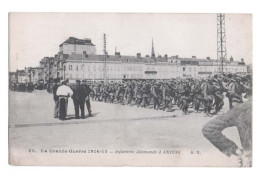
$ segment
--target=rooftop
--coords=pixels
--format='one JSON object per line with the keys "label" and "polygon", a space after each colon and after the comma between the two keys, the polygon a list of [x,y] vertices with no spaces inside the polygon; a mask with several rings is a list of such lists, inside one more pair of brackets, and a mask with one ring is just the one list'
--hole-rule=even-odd
{"label": "rooftop", "polygon": [[68,39],[58,46],[61,46],[65,44],[70,44],[85,45],[90,45],[95,46],[91,41],[91,39],[87,38],[89,39],[80,39],[73,37],[69,37]]}

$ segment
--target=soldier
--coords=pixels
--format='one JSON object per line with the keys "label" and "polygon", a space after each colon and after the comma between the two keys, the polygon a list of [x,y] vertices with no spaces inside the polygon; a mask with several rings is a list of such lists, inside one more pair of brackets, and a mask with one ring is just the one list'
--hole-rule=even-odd
{"label": "soldier", "polygon": [[73,92],[69,86],[67,86],[67,82],[69,81],[65,80],[63,82],[62,80],[62,85],[58,87],[56,94],[59,98],[59,119],[61,120],[65,120],[65,119],[67,115],[68,98],[72,96],[73,96]]}
{"label": "soldier", "polygon": [[131,84],[129,83],[128,83],[125,90],[125,96],[124,96],[126,100],[126,104],[131,105],[131,104],[133,97],[133,89]]}
{"label": "soldier", "polygon": [[140,91],[141,87],[140,83],[136,83],[135,90],[134,88],[135,101],[135,105],[137,105],[139,107],[140,106],[142,101],[142,97],[141,90]]}
{"label": "soldier", "polygon": [[92,114],[90,100],[90,93],[94,91],[89,87],[91,86],[87,85],[87,81],[85,80],[82,81],[83,85],[82,86],[84,87],[86,92],[86,96],[85,101],[89,115],[89,117],[90,117],[94,116]]}
{"label": "soldier", "polygon": [[53,91],[52,89],[53,95],[53,97],[55,105],[54,112],[54,118],[58,118],[59,116],[59,99],[56,93],[59,86],[58,84],[58,80],[56,78],[54,81]]}
{"label": "soldier", "polygon": [[124,103],[124,99],[125,87],[124,89],[123,85],[119,85],[117,89],[116,98],[117,96],[118,103],[119,103],[123,104]]}
{"label": "soldier", "polygon": [[163,96],[164,105],[163,110],[169,111],[169,110],[171,107],[171,103],[170,90],[168,82],[165,82],[165,83],[162,88]]}
{"label": "soldier", "polygon": [[203,96],[201,92],[201,84],[199,80],[195,80],[194,84],[191,89],[191,91],[192,91],[194,95],[193,98],[193,105],[196,112],[199,112],[201,102],[203,101]]}
{"label": "soldier", "polygon": [[82,119],[85,118],[85,113],[84,109],[86,96],[87,96],[86,92],[85,87],[80,84],[81,82],[80,80],[76,80],[76,85],[73,90],[73,95],[72,97],[74,105],[75,113],[75,119],[79,119],[80,118],[79,115],[79,108],[81,111],[81,117]]}
{"label": "soldier", "polygon": [[152,96],[153,102],[154,109],[158,110],[160,108],[159,97],[159,90],[160,92],[159,87],[159,83],[158,82],[154,84],[151,86],[151,91],[153,98]]}
{"label": "soldier", "polygon": [[228,96],[227,94],[229,101],[229,106],[231,110],[234,106],[234,104],[241,103],[243,102],[242,96],[243,90],[241,89],[243,89],[240,83],[240,78],[236,76],[235,79],[231,78],[230,81],[228,88]]}
{"label": "soldier", "polygon": [[224,89],[223,86],[220,81],[216,78],[214,78],[213,81],[213,94],[215,101],[215,114],[217,114],[222,108],[224,104],[224,99],[223,101],[224,97],[223,93]]}
{"label": "soldier", "polygon": [[183,112],[186,115],[188,111],[189,102],[190,88],[188,85],[188,81],[184,80],[183,79],[182,86],[179,93],[180,93],[181,97],[180,98],[181,104],[180,108]]}
{"label": "soldier", "polygon": [[213,93],[213,84],[211,79],[210,78],[206,80],[205,84],[203,84],[202,90],[204,101],[204,112],[208,115],[206,116],[211,116],[210,112],[211,112],[213,101],[214,100]]}
{"label": "soldier", "polygon": [[148,98],[149,92],[149,88],[147,84],[148,83],[143,82],[143,84],[141,90],[140,90],[142,94],[142,98],[141,107],[147,107],[149,105]]}

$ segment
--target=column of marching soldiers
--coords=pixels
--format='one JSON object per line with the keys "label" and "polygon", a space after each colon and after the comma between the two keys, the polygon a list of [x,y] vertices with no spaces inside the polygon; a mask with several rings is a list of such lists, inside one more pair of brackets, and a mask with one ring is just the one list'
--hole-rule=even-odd
{"label": "column of marching soldiers", "polygon": [[177,106],[182,110],[184,114],[188,114],[188,108],[190,107],[194,108],[196,112],[204,111],[209,116],[218,113],[222,108],[224,104],[224,97],[226,96],[229,101],[229,106],[231,110],[233,106],[232,102],[243,103],[243,94],[245,99],[246,98],[252,95],[252,76],[250,75],[239,76],[234,74],[229,74],[227,75],[216,75],[212,78],[200,79],[191,78],[187,79],[174,79],[161,81],[151,80],[145,80],[129,81],[122,83],[95,83],[90,86],[92,90],[90,95],[93,101],[97,101],[109,103],[118,103],[124,105],[134,106],[146,108],[153,108],[156,110],[172,111],[173,106]]}
{"label": "column of marching soldiers", "polygon": [[[197,112],[204,111],[209,116],[216,114],[221,110],[224,104],[224,98],[227,96],[230,110],[233,107],[232,102],[243,103],[243,99],[252,95],[252,74],[242,75],[244,76],[233,74],[225,74],[221,75],[215,75],[211,78],[206,78],[202,79],[196,78],[176,79],[166,80],[135,80],[125,81],[121,83],[113,82],[99,82],[89,83],[90,90],[90,96],[93,101],[118,104],[141,107],[144,108],[153,108],[156,110],[172,111],[175,106],[182,110],[183,114],[189,114],[188,108],[193,108]],[[11,90],[18,91],[33,91],[34,87],[32,84],[30,88],[30,83],[26,83],[21,85],[17,85],[11,84]],[[43,87],[47,88],[48,92],[52,92],[51,84],[48,84]],[[73,90],[74,83],[69,85]]]}

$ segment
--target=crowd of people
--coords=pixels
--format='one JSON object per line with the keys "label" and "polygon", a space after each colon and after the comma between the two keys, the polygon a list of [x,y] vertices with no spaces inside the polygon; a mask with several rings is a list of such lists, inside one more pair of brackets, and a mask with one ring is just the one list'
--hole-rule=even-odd
{"label": "crowd of people", "polygon": [[[193,108],[197,112],[203,111],[209,116],[216,114],[221,110],[224,104],[224,98],[227,97],[229,104],[229,108],[232,109],[235,103],[242,103],[244,98],[251,96],[252,92],[252,75],[247,74],[242,76],[234,74],[225,74],[223,75],[214,75],[213,77],[204,79],[198,78],[194,78],[163,80],[132,80],[124,81],[120,83],[116,82],[88,82],[85,80],[81,81],[77,79],[76,84],[68,84],[68,80],[62,81],[62,86],[59,79],[54,79],[53,83],[46,84],[43,88],[46,88],[48,92],[53,93],[56,105],[55,116],[56,118],[58,111],[58,103],[59,97],[64,96],[68,97],[71,96],[74,102],[76,118],[79,116],[79,107],[83,113],[81,117],[85,117],[82,102],[86,103],[91,116],[90,103],[90,99],[101,102],[118,104],[141,107],[144,108],[153,108],[156,110],[173,111],[174,106],[180,108],[185,115],[189,113],[189,108]],[[11,90],[32,92],[36,87],[31,83],[21,83],[17,84],[11,84]],[[56,95],[57,89],[63,86],[68,87],[72,92],[67,92],[63,95]],[[87,103],[84,99],[88,99]]]}
{"label": "crowd of people", "polygon": [[46,84],[48,83],[44,84],[40,82],[39,83],[25,82],[18,83],[14,82],[11,82],[9,85],[10,90],[20,92],[33,92],[35,90],[42,90],[47,88],[48,86],[48,84]]}
{"label": "crowd of people", "polygon": [[174,105],[179,107],[183,112],[184,114],[188,114],[188,108],[190,107],[194,108],[196,112],[200,112],[202,110],[209,116],[218,113],[224,105],[224,97],[226,96],[229,101],[229,107],[232,108],[234,103],[243,103],[242,93],[245,98],[252,94],[252,79],[251,75],[240,76],[229,74],[227,75],[216,75],[212,78],[202,79],[188,78],[190,79],[174,79],[161,81],[155,80],[142,80],[130,81],[122,83],[94,83],[90,85],[91,91],[90,95],[93,101],[97,101],[109,103],[118,103],[124,105],[134,106],[146,108],[152,107],[157,110],[171,111]]}

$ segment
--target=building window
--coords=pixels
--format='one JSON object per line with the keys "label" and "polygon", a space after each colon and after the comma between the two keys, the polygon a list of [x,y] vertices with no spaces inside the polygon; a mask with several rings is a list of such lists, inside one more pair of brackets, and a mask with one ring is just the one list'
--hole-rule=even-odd
{"label": "building window", "polygon": [[78,66],[77,64],[76,69],[78,72]]}
{"label": "building window", "polygon": [[183,72],[185,72],[185,67],[183,67]]}
{"label": "building window", "polygon": [[72,70],[72,65],[69,65],[69,70]]}

